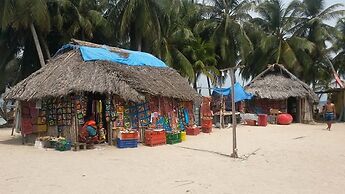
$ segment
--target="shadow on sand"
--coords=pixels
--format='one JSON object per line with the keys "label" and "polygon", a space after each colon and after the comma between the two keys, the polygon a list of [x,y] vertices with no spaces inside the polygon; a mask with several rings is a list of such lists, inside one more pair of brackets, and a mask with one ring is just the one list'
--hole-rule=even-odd
{"label": "shadow on sand", "polygon": [[221,152],[212,151],[208,150],[193,148],[181,146],[176,146],[180,148],[187,149],[197,151],[210,153],[226,157],[231,157],[230,155],[221,153]]}
{"label": "shadow on sand", "polygon": [[2,139],[0,140],[0,144],[7,145],[22,145],[20,146],[24,145],[22,143],[22,137],[20,136],[10,136],[9,134],[8,139],[4,139],[6,140]]}

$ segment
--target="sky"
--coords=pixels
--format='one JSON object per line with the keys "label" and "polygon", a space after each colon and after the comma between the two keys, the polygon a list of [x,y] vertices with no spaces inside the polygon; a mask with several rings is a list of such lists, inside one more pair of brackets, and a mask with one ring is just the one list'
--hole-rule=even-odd
{"label": "sky", "polygon": [[[198,82],[198,87],[204,88],[202,89],[201,90],[201,94],[207,96],[208,94],[208,89],[207,91],[208,84],[207,86],[207,81],[206,77],[202,75],[199,79]],[[345,4],[345,0],[325,0],[325,7],[328,7],[333,4],[340,3]],[[236,73],[236,78],[239,83],[243,86],[247,84],[249,82],[247,81],[242,79],[240,75],[238,70]],[[230,87],[230,80],[228,77],[225,81],[224,85],[221,86],[223,87]],[[332,20],[328,22],[331,25],[335,25],[336,21],[337,20]],[[291,2],[291,0],[283,0],[281,1],[285,3],[283,4],[287,4]],[[203,0],[198,0],[201,1]]]}

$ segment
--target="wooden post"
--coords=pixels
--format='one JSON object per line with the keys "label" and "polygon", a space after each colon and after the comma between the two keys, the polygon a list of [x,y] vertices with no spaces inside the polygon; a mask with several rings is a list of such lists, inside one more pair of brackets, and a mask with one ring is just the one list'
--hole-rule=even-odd
{"label": "wooden post", "polygon": [[[105,121],[107,122],[107,129],[108,139],[108,143],[109,145],[113,145],[113,136],[112,131],[113,133],[113,127],[111,123],[112,123],[111,120],[111,113],[108,118],[110,119]],[[106,102],[108,99],[111,103],[112,101],[112,96],[109,95],[109,93],[106,97]]]}
{"label": "wooden post", "polygon": [[78,127],[79,123],[79,122],[77,118],[77,114],[75,112],[74,116],[74,120],[73,118],[74,122],[75,134],[75,141],[74,143],[75,145],[79,143],[79,125]]}
{"label": "wooden post", "polygon": [[234,98],[235,94],[234,87],[235,81],[234,69],[232,68],[230,68],[231,87],[231,95],[232,113],[232,119],[233,137],[233,154],[232,152],[231,157],[236,158],[238,158],[237,147],[236,127],[237,124],[235,110],[235,100]]}
{"label": "wooden post", "polygon": [[[220,105],[219,118],[220,128],[221,130],[224,126],[224,121],[223,117],[224,119],[223,110],[223,93],[221,93]],[[222,86],[222,79],[221,81],[223,73],[224,72],[221,72],[221,76],[219,82],[219,87],[221,90]]]}
{"label": "wooden post", "polygon": [[223,127],[223,94],[221,94],[220,109],[219,115],[220,129],[224,128]]}

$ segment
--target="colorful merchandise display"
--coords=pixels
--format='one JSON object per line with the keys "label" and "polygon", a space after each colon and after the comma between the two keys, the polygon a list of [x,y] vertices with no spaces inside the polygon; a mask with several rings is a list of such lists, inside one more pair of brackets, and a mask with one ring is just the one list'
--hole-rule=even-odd
{"label": "colorful merchandise display", "polygon": [[22,118],[21,120],[22,134],[26,135],[34,133],[44,132],[47,131],[46,116],[46,111],[45,109],[41,107],[41,102],[38,103],[34,102],[22,102],[21,107]]}
{"label": "colorful merchandise display", "polygon": [[79,125],[83,125],[84,123],[84,116],[86,116],[87,102],[87,101],[86,97],[82,95],[77,95],[79,96],[75,96],[75,108],[77,120]]}
{"label": "colorful merchandise display", "polygon": [[[36,102],[21,103],[23,133],[27,134],[51,131],[47,134],[61,138],[65,138],[66,141],[55,141],[54,146],[49,146],[61,151],[69,150],[71,146],[72,136],[76,136],[73,141],[73,146],[78,145],[78,143],[88,145],[116,141],[116,146],[120,148],[128,148],[137,147],[138,141],[139,140],[149,146],[179,143],[186,140],[186,135],[194,134],[199,134],[199,128],[194,127],[193,102],[188,102],[178,101],[174,99],[162,97],[147,97],[146,101],[140,103],[126,102],[114,96],[103,96],[99,94],[87,93],[71,94],[61,98],[51,98]],[[53,134],[51,130],[55,130]]]}

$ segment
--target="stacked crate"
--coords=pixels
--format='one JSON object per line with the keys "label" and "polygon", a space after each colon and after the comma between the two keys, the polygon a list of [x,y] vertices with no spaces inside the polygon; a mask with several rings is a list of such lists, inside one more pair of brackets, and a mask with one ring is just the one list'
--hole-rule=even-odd
{"label": "stacked crate", "polygon": [[122,132],[120,133],[118,138],[117,139],[117,147],[120,148],[133,148],[137,147],[138,141],[138,132],[136,131],[134,132]]}
{"label": "stacked crate", "polygon": [[180,143],[181,141],[181,134],[180,132],[174,133],[169,133],[167,132],[166,134],[167,144],[173,144]]}
{"label": "stacked crate", "polygon": [[153,147],[153,146],[162,145],[166,144],[166,138],[165,131],[158,131],[150,130],[146,130],[145,133],[145,145]]}
{"label": "stacked crate", "polygon": [[200,132],[200,127],[187,127],[186,130],[186,134],[189,135],[198,135]]}

